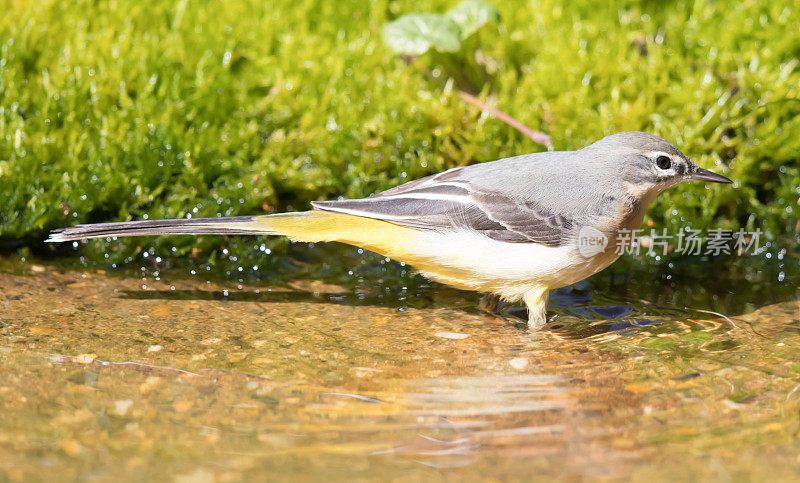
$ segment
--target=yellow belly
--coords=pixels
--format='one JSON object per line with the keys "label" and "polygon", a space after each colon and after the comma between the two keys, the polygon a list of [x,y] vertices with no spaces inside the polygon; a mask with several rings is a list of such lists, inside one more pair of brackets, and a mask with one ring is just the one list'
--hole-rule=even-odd
{"label": "yellow belly", "polygon": [[437,259],[420,252],[420,244],[425,243],[420,230],[404,227],[380,220],[344,214],[315,210],[306,212],[271,215],[255,217],[253,221],[265,225],[266,229],[285,235],[294,241],[305,242],[336,241],[363,248],[407,264],[417,269],[430,278],[466,290],[484,290],[483,285],[467,267],[454,267],[441,264]]}

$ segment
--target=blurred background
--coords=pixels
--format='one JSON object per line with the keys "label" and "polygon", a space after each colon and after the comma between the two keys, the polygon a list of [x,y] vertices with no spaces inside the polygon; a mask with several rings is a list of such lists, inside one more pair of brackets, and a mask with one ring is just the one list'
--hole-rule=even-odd
{"label": "blurred background", "polygon": [[[0,25],[0,247],[6,253],[72,256],[71,246],[46,246],[41,242],[49,230],[79,223],[150,218],[255,214],[308,209],[310,200],[363,196],[447,168],[547,149],[518,131],[458,98],[461,90],[550,136],[555,150],[574,150],[612,132],[643,129],[671,140],[699,164],[735,179],[735,186],[684,185],[661,196],[649,212],[648,228],[667,228],[673,233],[684,227],[762,229],[773,246],[787,248],[797,244],[800,183],[799,16],[794,2],[602,2],[572,1],[499,2],[455,47],[435,32],[429,48],[409,47],[417,56],[402,55],[403,42],[384,27],[404,14],[445,12],[453,2],[260,2],[245,0],[216,3],[183,1],[39,2],[5,1]],[[93,241],[77,250],[87,263],[102,266],[142,262],[144,257],[193,257],[214,266],[278,268],[288,245],[283,239],[172,238]]]}
{"label": "blurred background", "polygon": [[[358,481],[397,478],[462,481],[487,476],[502,480],[762,481],[797,481],[800,425],[800,223],[800,9],[795,1],[435,1],[308,1],[0,0],[0,481],[166,479],[185,481],[297,480]],[[704,167],[734,179],[734,185],[687,183],[663,193],[648,211],[643,234],[714,229],[760,231],[759,249],[719,256],[681,254],[673,238],[667,253],[640,250],[587,280],[554,292],[548,308],[560,317],[544,331],[530,333],[510,317],[491,318],[476,311],[477,295],[428,282],[410,268],[355,248],[333,244],[296,244],[268,237],[141,237],[50,245],[43,242],[50,230],[75,224],[140,219],[245,215],[309,209],[311,200],[360,197],[448,168],[549,149],[570,151],[622,130],[643,130],[665,137]],[[496,117],[504,113],[528,128],[520,130]]]}

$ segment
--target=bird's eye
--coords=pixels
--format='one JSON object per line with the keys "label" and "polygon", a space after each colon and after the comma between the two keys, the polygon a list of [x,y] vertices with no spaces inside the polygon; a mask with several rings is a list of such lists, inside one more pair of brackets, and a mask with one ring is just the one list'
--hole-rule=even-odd
{"label": "bird's eye", "polygon": [[671,166],[671,161],[669,157],[663,155],[656,157],[656,164],[660,169],[665,170],[669,169]]}

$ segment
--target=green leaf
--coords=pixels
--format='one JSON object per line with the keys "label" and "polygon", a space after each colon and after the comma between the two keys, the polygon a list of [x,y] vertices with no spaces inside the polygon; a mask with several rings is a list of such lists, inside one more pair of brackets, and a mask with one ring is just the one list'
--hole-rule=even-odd
{"label": "green leaf", "polygon": [[407,55],[422,55],[432,47],[442,52],[454,52],[459,50],[461,46],[461,31],[457,23],[448,17],[432,14],[408,14],[384,25],[382,32],[384,41],[388,47],[397,53]]}
{"label": "green leaf", "polygon": [[699,331],[695,331],[693,332],[686,333],[679,336],[681,340],[696,345],[700,345],[709,341],[713,339],[713,335],[707,332]]}
{"label": "green leaf", "polygon": [[655,337],[646,339],[640,342],[640,346],[650,349],[659,350],[667,350],[672,348],[677,345],[677,341],[673,339],[664,337]]}
{"label": "green leaf", "polygon": [[500,21],[500,14],[496,7],[488,3],[481,0],[465,0],[443,15],[456,23],[460,29],[461,33],[460,39],[464,40],[488,22],[493,20]]}

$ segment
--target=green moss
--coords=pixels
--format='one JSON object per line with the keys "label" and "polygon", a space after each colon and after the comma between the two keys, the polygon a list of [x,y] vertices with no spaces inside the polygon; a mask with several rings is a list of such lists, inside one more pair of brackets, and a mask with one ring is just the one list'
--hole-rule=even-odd
{"label": "green moss", "polygon": [[[358,197],[449,167],[540,150],[540,146],[500,122],[481,113],[394,56],[381,42],[381,25],[412,10],[442,13],[458,2],[258,2],[243,0],[214,4],[183,2],[6,2],[0,24],[0,238],[37,244],[49,229],[80,223],[143,218],[228,215],[307,209],[311,200],[341,196]],[[550,133],[557,149],[573,149],[618,130],[648,130],[672,140],[703,166],[713,168],[738,181],[735,186],[684,185],[661,197],[649,214],[657,225],[676,230],[680,224],[767,229],[772,238],[797,231],[800,142],[800,71],[798,65],[800,16],[794,2],[626,2],[621,6],[544,0],[537,2],[497,2],[503,23],[486,26],[464,43],[464,57],[478,47],[498,106],[531,127]],[[211,257],[223,244],[239,249],[242,263],[261,256],[252,240],[174,238],[91,242],[84,251],[91,260],[129,261],[144,242],[155,253],[177,256],[199,247],[196,256]],[[273,250],[282,250],[286,242],[266,241]],[[419,62],[436,62],[430,55]]]}
{"label": "green moss", "polygon": [[645,339],[640,342],[640,346],[650,349],[659,350],[668,350],[673,348],[678,345],[678,342],[674,339],[666,337],[655,337],[651,338]]}
{"label": "green moss", "polygon": [[679,339],[684,342],[695,345],[701,345],[712,340],[714,335],[704,331],[694,331],[679,335]]}

